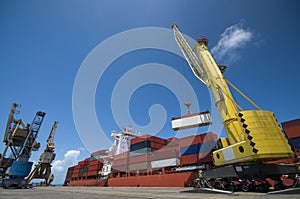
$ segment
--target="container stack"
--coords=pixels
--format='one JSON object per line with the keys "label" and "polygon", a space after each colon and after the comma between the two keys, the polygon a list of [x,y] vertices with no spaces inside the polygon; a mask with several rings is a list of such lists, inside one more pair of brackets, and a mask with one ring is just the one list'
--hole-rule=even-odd
{"label": "container stack", "polygon": [[150,153],[148,153],[146,154],[133,156],[129,158],[129,171],[133,172],[138,171],[141,173],[145,173],[146,172],[150,169],[151,169],[151,166],[149,158],[150,157]]}
{"label": "container stack", "polygon": [[191,136],[183,138],[182,137],[179,141],[180,151],[180,162],[181,166],[192,165],[193,165],[197,164],[198,158],[199,149],[201,145],[202,141],[201,135],[196,135],[198,136]]}
{"label": "container stack", "polygon": [[297,119],[285,122],[282,123],[282,126],[286,134],[289,139],[290,144],[291,144],[295,151],[297,155],[300,155],[300,118],[298,119]]}
{"label": "container stack", "polygon": [[166,147],[164,148],[159,150],[152,153],[150,158],[151,162],[151,166],[152,170],[157,169],[169,167],[178,166],[180,163],[179,154],[179,150],[174,147]]}
{"label": "container stack", "polygon": [[130,157],[136,156],[139,155],[148,154],[152,152],[153,151],[160,149],[166,145],[167,143],[168,142],[164,139],[154,136],[147,135],[143,135],[143,136],[137,138],[131,139],[130,144]]}
{"label": "container stack", "polygon": [[73,167],[69,167],[67,171],[65,180],[64,184],[69,184],[69,183],[72,179],[73,172],[74,170],[74,165]]}
{"label": "container stack", "polygon": [[204,134],[193,136],[186,137],[179,140],[180,149],[180,153],[181,157],[180,158],[180,162],[181,166],[194,165],[198,165],[202,163],[208,163],[212,161],[211,151],[216,143],[217,137],[215,134],[211,133],[207,133],[205,134]]}
{"label": "container stack", "polygon": [[72,174],[72,180],[77,180],[78,179],[80,166],[78,165],[74,166],[74,168]]}
{"label": "container stack", "polygon": [[132,172],[138,171],[141,173],[148,171],[151,169],[151,162],[150,157],[151,153],[162,148],[166,146],[167,142],[166,140],[155,136],[145,135],[137,138],[131,139],[130,151],[129,156],[129,171]]}
{"label": "container stack", "polygon": [[128,170],[129,152],[124,152],[126,153],[119,154],[114,156],[113,167],[113,169],[115,173],[122,172],[126,172]]}
{"label": "container stack", "polygon": [[91,156],[91,157],[79,162],[78,163],[76,166],[70,167],[68,169],[66,176],[66,184],[68,180],[73,180],[71,181],[78,180],[83,180],[87,179],[96,178],[101,170],[103,166],[103,162],[100,160],[93,158],[91,158],[96,156]]}
{"label": "container stack", "polygon": [[96,159],[90,159],[88,166],[88,170],[87,174],[88,178],[93,177],[97,177],[95,176],[99,175],[99,173],[101,170],[103,166],[103,163],[100,161]]}
{"label": "container stack", "polygon": [[88,168],[89,160],[91,159],[87,158],[85,160],[78,162],[79,170],[79,172],[78,177],[81,178],[86,178],[88,173]]}

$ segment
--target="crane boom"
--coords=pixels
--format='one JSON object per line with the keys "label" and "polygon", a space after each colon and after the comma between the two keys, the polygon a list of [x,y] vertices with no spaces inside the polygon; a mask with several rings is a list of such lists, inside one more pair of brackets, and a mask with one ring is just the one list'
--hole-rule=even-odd
{"label": "crane boom", "polygon": [[216,105],[220,113],[225,130],[228,137],[219,139],[218,150],[213,152],[214,163],[217,165],[225,165],[244,162],[263,162],[261,161],[292,157],[294,155],[288,142],[273,113],[269,111],[261,110],[251,110],[243,111],[235,101],[232,95],[225,79],[219,67],[210,53],[207,47],[208,41],[205,37],[198,38],[195,49],[200,59],[200,61],[196,56],[178,29],[177,25],[173,25],[175,39],[196,77],[202,81],[212,92],[216,102]]}
{"label": "crane boom", "polygon": [[47,144],[46,151],[53,152],[55,147],[55,143],[53,141],[55,133],[57,127],[58,121],[55,121],[52,127],[51,131],[47,140]]}
{"label": "crane boom", "polygon": [[172,26],[174,30],[174,37],[176,41],[179,46],[181,51],[186,59],[191,69],[194,74],[200,81],[206,85],[208,84],[208,81],[207,76],[205,72],[201,67],[201,66],[197,57],[187,42],[179,31],[177,25],[172,25]]}
{"label": "crane boom", "polygon": [[15,118],[14,120],[14,115],[17,111],[16,112],[16,108],[20,106],[21,105],[15,104],[17,103],[12,103],[11,109],[8,119],[5,132],[4,135],[4,137],[3,142],[7,143],[9,139],[8,136],[9,138],[9,134],[11,130],[16,122]]}

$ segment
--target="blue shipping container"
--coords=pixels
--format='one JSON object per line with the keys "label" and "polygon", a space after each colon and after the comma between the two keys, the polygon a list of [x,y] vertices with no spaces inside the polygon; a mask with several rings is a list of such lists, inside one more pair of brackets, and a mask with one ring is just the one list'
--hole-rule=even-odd
{"label": "blue shipping container", "polygon": [[292,146],[296,151],[300,151],[300,137],[295,137],[297,138],[292,138],[290,139],[290,143]]}
{"label": "blue shipping container", "polygon": [[181,156],[192,154],[194,154],[199,153],[199,152],[201,145],[202,144],[195,144],[197,145],[193,145],[186,147],[181,148],[180,151]]}
{"label": "blue shipping container", "polygon": [[151,147],[151,143],[150,140],[145,140],[145,141],[134,144],[130,146],[130,151],[133,151],[138,150],[144,148],[149,148]]}
{"label": "blue shipping container", "polygon": [[213,149],[215,146],[216,142],[215,141],[212,141],[208,142],[202,143],[202,146],[200,146],[199,151],[200,152],[208,152],[212,150],[213,150]]}
{"label": "blue shipping container", "polygon": [[148,148],[144,148],[133,151],[130,151],[130,157],[132,157],[140,155],[150,154],[151,152],[151,148],[147,147]]}

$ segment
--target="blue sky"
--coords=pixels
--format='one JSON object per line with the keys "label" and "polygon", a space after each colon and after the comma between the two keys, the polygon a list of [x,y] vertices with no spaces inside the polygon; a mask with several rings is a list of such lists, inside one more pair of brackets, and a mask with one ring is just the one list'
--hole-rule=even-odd
{"label": "blue sky", "polygon": [[[121,32],[137,28],[154,27],[171,29],[172,23],[177,23],[182,32],[194,39],[201,35],[206,35],[209,39],[209,49],[216,47],[229,27],[237,27],[252,36],[227,51],[223,57],[215,53],[218,62],[228,65],[225,76],[243,91],[263,109],[273,111],[280,122],[298,118],[300,108],[299,77],[300,50],[299,1],[268,0],[262,1],[255,0],[249,1],[181,1],[177,0],[155,1],[115,1],[81,1],[77,0],[53,1],[1,1],[0,2],[0,59],[1,63],[0,82],[1,97],[0,104],[0,129],[3,133],[12,102],[22,104],[20,117],[26,122],[30,123],[36,111],[42,110],[47,113],[38,138],[42,145],[39,152],[32,154],[32,160],[36,161],[43,149],[52,125],[55,120],[59,121],[55,138],[57,155],[56,159],[55,182],[62,183],[67,166],[90,155],[81,140],[76,130],[72,109],[72,96],[75,79],[80,67],[91,51],[102,42]],[[111,106],[112,91],[116,83],[124,74],[138,66],[149,63],[158,63],[170,66],[185,77],[196,92],[200,110],[210,109],[211,105],[207,89],[193,76],[185,60],[174,54],[155,49],[145,49],[131,52],[121,56],[112,63],[102,76],[97,87],[95,98],[96,113],[101,127],[108,136],[112,130],[120,130],[112,115]],[[148,112],[152,104],[161,104],[167,112],[166,123],[158,135],[164,137],[171,137],[175,135],[170,126],[170,117],[180,115],[180,102],[170,90],[158,84],[141,85],[130,98],[129,110],[134,121],[142,127],[150,123]],[[174,83],[187,101],[191,96],[185,92],[181,82]],[[242,100],[241,105],[246,108],[252,108]],[[172,79],[173,75],[164,75],[166,79]],[[5,147],[1,143],[0,152]],[[96,135],[93,139],[98,140]]]}

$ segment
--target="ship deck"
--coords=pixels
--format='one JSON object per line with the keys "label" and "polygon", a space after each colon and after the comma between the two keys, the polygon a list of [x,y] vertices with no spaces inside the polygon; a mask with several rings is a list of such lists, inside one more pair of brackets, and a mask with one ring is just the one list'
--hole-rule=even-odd
{"label": "ship deck", "polygon": [[[4,189],[0,188],[1,199],[11,199],[15,198],[30,199],[38,199],[43,198],[62,199],[60,198],[69,199],[74,199],[72,198],[81,199],[98,199],[102,198],[119,199],[129,198],[138,199],[152,199],[156,198],[167,199],[175,199],[179,198],[194,199],[208,198],[213,199],[225,199],[229,198],[240,199],[261,199],[271,195],[264,193],[246,193],[242,192],[231,194],[202,193],[188,191],[192,188],[185,188],[181,189],[177,188],[148,188],[138,187],[134,188],[114,187],[57,187],[36,187],[32,189]],[[295,192],[272,194],[271,198],[278,198],[293,199],[299,198],[299,189]]]}

